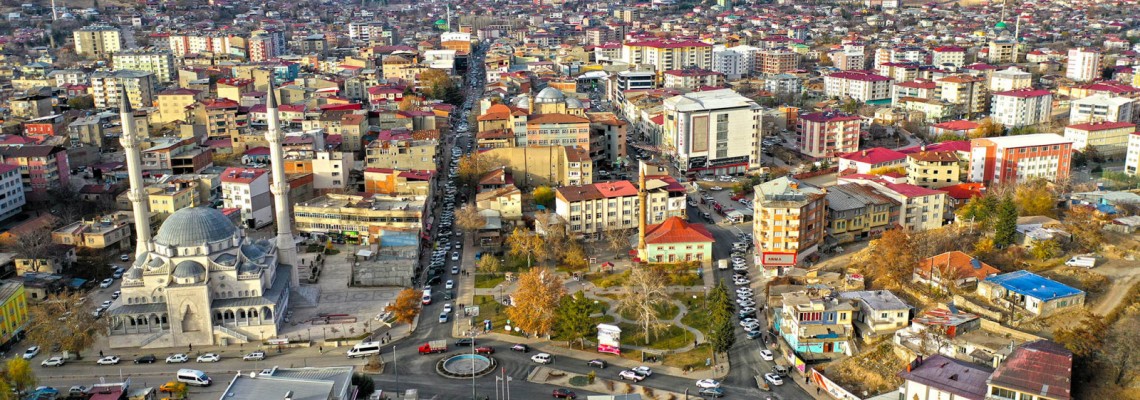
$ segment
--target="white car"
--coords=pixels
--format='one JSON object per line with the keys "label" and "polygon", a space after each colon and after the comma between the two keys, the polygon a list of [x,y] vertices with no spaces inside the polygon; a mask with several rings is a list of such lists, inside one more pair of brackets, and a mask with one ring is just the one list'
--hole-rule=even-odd
{"label": "white car", "polygon": [[130,260],[130,256],[127,254],[123,254],[120,256],[120,260],[124,262],[126,262]]}
{"label": "white car", "polygon": [[765,380],[769,382],[770,384],[778,386],[783,385],[783,381],[781,377],[774,373],[766,373],[764,376]]}
{"label": "white car", "polygon": [[113,285],[114,281],[112,278],[108,278],[101,281],[100,286],[102,288],[108,288]]}
{"label": "white car", "polygon": [[30,360],[36,356],[40,353],[40,348],[37,346],[32,346],[27,349],[23,354],[23,358],[26,360]]}
{"label": "white car", "polygon": [[111,355],[113,356],[105,356],[97,360],[97,364],[102,365],[117,365],[120,361],[120,357]]}
{"label": "white car", "polygon": [[760,350],[760,355],[763,360],[769,361],[773,361],[774,359],[774,354],[769,350]]}
{"label": "white car", "polygon": [[220,355],[213,353],[206,353],[196,358],[196,362],[200,363],[205,362],[216,362],[220,361]]}
{"label": "white car", "polygon": [[446,281],[445,285],[445,289],[453,289],[454,287],[454,281],[449,279],[449,280]]}
{"label": "white car", "polygon": [[733,270],[738,271],[745,271],[749,269],[748,265],[744,263],[740,263],[738,264],[734,264],[733,269]]}
{"label": "white car", "polygon": [[243,361],[257,361],[264,360],[266,356],[266,352],[258,350],[260,351],[255,351],[250,353],[243,356]]}
{"label": "white car", "polygon": [[453,311],[453,307],[451,303],[446,303],[443,308],[443,313],[445,313],[449,314]]}
{"label": "white car", "polygon": [[742,319],[739,323],[741,327],[748,326],[746,325],[758,324],[759,322],[757,319],[753,318],[744,318],[746,319]]}
{"label": "white car", "polygon": [[624,380],[631,380],[635,382],[638,382],[645,379],[646,376],[632,370],[624,370],[619,373],[619,379]]}
{"label": "white car", "polygon": [[714,388],[720,387],[721,383],[719,381],[712,379],[702,379],[697,381],[696,382],[696,386],[701,389]]}
{"label": "white car", "polygon": [[439,316],[439,323],[447,323],[449,319],[449,317],[447,313],[441,313]]}
{"label": "white car", "polygon": [[734,284],[738,286],[750,285],[750,280],[746,279],[734,279]]}
{"label": "white car", "polygon": [[643,366],[638,366],[638,367],[631,369],[634,371],[643,375],[648,376],[652,376],[653,372],[649,367]]}
{"label": "white car", "polygon": [[553,362],[554,358],[553,356],[547,353],[540,353],[531,357],[531,360],[536,363],[543,364],[549,364]]}
{"label": "white car", "polygon": [[66,362],[64,358],[59,356],[55,356],[44,360],[41,362],[41,366],[46,367],[56,367],[64,365]]}
{"label": "white car", "polygon": [[165,361],[167,363],[185,363],[189,361],[189,357],[185,354],[179,353],[167,357]]}

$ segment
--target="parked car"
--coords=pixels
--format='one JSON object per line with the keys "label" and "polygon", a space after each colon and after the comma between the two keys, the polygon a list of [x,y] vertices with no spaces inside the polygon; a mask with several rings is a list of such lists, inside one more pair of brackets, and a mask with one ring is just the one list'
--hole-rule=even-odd
{"label": "parked car", "polygon": [[766,373],[764,376],[765,380],[771,384],[776,386],[783,385],[783,381],[781,377],[774,373]]}
{"label": "parked car", "polygon": [[648,367],[644,366],[639,366],[632,369],[632,370],[643,375],[647,376],[647,377],[652,375],[653,371]]}
{"label": "parked car", "polygon": [[714,388],[706,388],[698,390],[698,395],[705,397],[710,397],[717,398],[724,397],[725,393],[724,389],[720,387],[716,387]]}
{"label": "parked car", "polygon": [[475,341],[471,338],[460,338],[453,344],[458,347],[462,347],[466,346],[468,347],[473,345]]}
{"label": "parked car", "polygon": [[64,358],[59,356],[54,356],[49,358],[42,361],[40,366],[47,367],[54,367],[63,366],[66,362]]}
{"label": "parked car", "polygon": [[31,346],[23,353],[23,357],[25,360],[29,360],[33,358],[39,354],[41,350],[38,346]]}
{"label": "parked car", "polygon": [[702,379],[696,381],[696,386],[703,389],[712,388],[716,388],[721,386],[721,383],[719,381],[712,379]]}
{"label": "parked car", "polygon": [[113,285],[114,281],[115,280],[111,278],[107,278],[100,282],[100,287],[103,288],[108,288]]}
{"label": "parked car", "polygon": [[147,355],[136,358],[133,362],[133,363],[138,364],[151,364],[156,362],[157,361],[157,357],[155,355],[151,354],[152,355]]}
{"label": "parked car", "polygon": [[645,379],[646,376],[638,373],[632,370],[624,370],[619,373],[619,379],[624,380],[630,380],[635,382],[639,382]]}
{"label": "parked car", "polygon": [[213,353],[206,353],[196,358],[196,362],[200,363],[205,362],[216,362],[220,361],[220,355]]}
{"label": "parked car", "polygon": [[177,353],[167,357],[165,361],[167,363],[185,363],[189,361],[189,357],[185,354],[181,353]]}
{"label": "parked car", "polygon": [[773,361],[774,359],[774,354],[769,350],[760,350],[760,355],[763,360],[769,361]]}
{"label": "parked car", "polygon": [[260,361],[266,359],[266,352],[258,350],[247,354],[243,356],[243,361]]}
{"label": "parked car", "polygon": [[109,355],[111,356],[105,356],[97,360],[97,364],[102,365],[116,365],[121,361],[119,356]]}
{"label": "parked car", "polygon": [[493,347],[489,346],[482,346],[475,349],[475,353],[480,354],[494,354],[495,351]]}

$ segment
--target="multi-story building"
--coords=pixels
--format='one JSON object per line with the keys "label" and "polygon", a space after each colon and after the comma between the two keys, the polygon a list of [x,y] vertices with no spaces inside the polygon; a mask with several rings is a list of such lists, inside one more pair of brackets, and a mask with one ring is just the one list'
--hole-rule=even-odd
{"label": "multi-story building", "polygon": [[801,115],[797,121],[797,127],[799,151],[804,154],[815,158],[834,159],[840,155],[855,152],[859,147],[861,121],[860,117],[833,110]]}
{"label": "multi-story building", "polygon": [[854,152],[843,154],[838,156],[838,170],[840,175],[857,174],[870,174],[872,170],[880,168],[905,165],[907,157],[905,153],[881,147],[875,147]]}
{"label": "multi-story building", "polygon": [[147,193],[147,198],[149,202],[150,211],[164,218],[183,208],[195,207],[203,204],[205,199],[200,196],[199,181],[185,180],[180,181],[160,183],[148,186],[144,189]]}
{"label": "multi-story building", "polygon": [[778,96],[783,96],[796,95],[802,93],[802,84],[800,78],[790,74],[778,74],[764,78],[764,90],[768,91]]}
{"label": "multi-story building", "polygon": [[351,152],[334,150],[316,150],[314,156],[311,160],[312,172],[314,176],[314,189],[323,190],[345,190],[350,183],[349,174],[355,163],[355,153]]}
{"label": "multi-story building", "polygon": [[[897,375],[905,381],[899,391],[899,396],[906,399],[919,400],[979,400],[986,399],[987,389],[982,379],[990,376],[993,370],[988,367],[956,359],[940,354],[934,354],[917,360],[911,366]],[[973,382],[979,382],[983,384],[963,384],[963,377],[967,377]]]}
{"label": "multi-story building", "polygon": [[948,103],[957,105],[962,114],[971,115],[984,112],[987,106],[986,99],[985,78],[964,74],[958,74],[934,79],[935,87],[934,98]]}
{"label": "multi-story building", "polygon": [[900,210],[899,225],[913,231],[922,231],[934,229],[942,226],[946,196],[946,192],[924,188],[920,186],[904,183],[893,183],[882,181],[867,181],[867,183],[877,188],[882,193],[894,199],[900,203]]}
{"label": "multi-story building", "polygon": [[118,70],[113,72],[101,71],[94,72],[90,75],[91,87],[91,93],[93,94],[95,107],[101,109],[115,107],[119,104],[120,88],[124,88],[132,105],[136,107],[149,107],[153,105],[154,99],[154,89],[158,83],[156,77],[152,72],[125,70]]}
{"label": "multi-story building", "polygon": [[369,143],[366,152],[365,164],[369,168],[383,168],[407,170],[437,170],[436,158],[439,144],[438,139],[426,139],[416,140],[410,132],[405,134],[383,136]]}
{"label": "multi-story building", "polygon": [[1003,64],[1014,63],[1018,61],[1017,43],[1012,40],[1004,38],[998,38],[990,41],[988,45],[988,50],[987,59],[990,64]]}
{"label": "multi-story building", "polygon": [[892,334],[896,331],[905,327],[909,324],[912,307],[888,290],[871,290],[867,291],[858,291],[840,292],[837,297],[842,301],[849,301],[855,308],[852,322],[856,332],[860,337],[867,338],[879,337]]}
{"label": "multi-story building", "polygon": [[586,114],[590,121],[590,141],[595,143],[590,146],[591,159],[597,164],[608,163],[612,165],[617,165],[624,161],[627,153],[627,131],[628,123],[610,112],[592,112]]}
{"label": "multi-story building", "polygon": [[799,358],[806,360],[815,360],[835,358],[844,355],[852,355],[852,350],[849,342],[854,339],[853,316],[856,308],[848,302],[831,301],[821,298],[813,298],[806,292],[783,293],[779,309],[773,310],[776,314],[774,328]]}
{"label": "multi-story building", "polygon": [[1140,170],[1140,131],[1134,132],[1128,136],[1128,141],[1125,160],[1124,171],[1127,174],[1131,176],[1136,176]]}
{"label": "multi-story building", "polygon": [[1051,118],[1052,104],[1052,93],[1048,90],[1027,88],[993,93],[991,112],[993,120],[998,123],[1010,128],[1034,125],[1047,122]]}
{"label": "multi-story building", "polygon": [[1009,68],[995,72],[990,76],[990,92],[1000,92],[1032,88],[1032,74],[1017,67],[1009,67]]}
{"label": "multi-story building", "polygon": [[891,87],[891,94],[892,104],[901,104],[903,98],[912,98],[928,100],[935,98],[935,93],[937,85],[932,81],[921,79],[915,79],[917,80],[894,83]]}
{"label": "multi-story building", "polygon": [[750,169],[759,167],[760,137],[762,108],[754,101],[730,89],[715,90],[691,93],[665,99],[663,105],[664,117],[662,126],[664,145],[681,171],[695,173],[699,172],[715,174],[742,173]]}
{"label": "multi-story building", "polygon": [[868,71],[856,70],[850,70],[832,73],[824,77],[825,94],[829,97],[849,97],[858,101],[864,102],[889,99],[891,94],[892,79]]}
{"label": "multi-story building", "polygon": [[223,207],[240,209],[242,225],[251,228],[259,228],[272,223],[274,218],[273,201],[270,191],[270,175],[266,169],[242,168],[230,167],[221,174]]}
{"label": "multi-story building", "polygon": [[1085,151],[1089,148],[1094,149],[1099,156],[1112,160],[1125,159],[1129,138],[1136,130],[1137,125],[1129,122],[1090,122],[1066,126],[1064,137],[1072,141],[1074,150]]}
{"label": "multi-story building", "polygon": [[757,60],[756,65],[759,73],[769,76],[786,73],[794,71],[799,68],[800,54],[786,47],[762,50],[756,53]]}
{"label": "multi-story building", "polygon": [[212,140],[230,140],[233,144],[236,151],[244,151],[246,147],[245,143],[250,141],[257,142],[263,142],[264,138],[259,138],[260,135],[249,135],[249,111],[243,109],[238,102],[227,99],[208,99],[195,105],[190,109],[188,114],[195,123],[206,126],[206,136]]}
{"label": "multi-story building", "polygon": [[866,66],[866,56],[865,47],[861,44],[845,44],[842,49],[831,51],[830,56],[833,62],[835,68],[846,71],[851,70],[863,70]]}
{"label": "multi-story building", "polygon": [[1045,133],[1013,136],[972,139],[969,166],[969,180],[973,182],[981,182],[989,184],[1014,184],[1037,178],[1041,178],[1053,182],[1060,182],[1068,178],[1071,165],[1072,141],[1056,134]]}
{"label": "multi-story building", "polygon": [[672,89],[682,89],[692,91],[707,87],[720,87],[724,80],[723,74],[712,70],[707,70],[692,68],[693,69],[669,70],[664,72],[664,87]]}
{"label": "multi-story building", "polygon": [[899,222],[900,203],[869,186],[854,184],[842,184],[828,188],[826,193],[827,215],[827,221],[826,235],[837,244],[842,244],[854,241],[875,237]]}
{"label": "multi-story building", "polygon": [[176,71],[174,65],[174,58],[169,50],[145,49],[129,50],[116,52],[112,57],[112,64],[115,71],[127,70],[141,71],[153,73],[160,83],[166,83],[174,80]]}
{"label": "multi-story building", "polygon": [[568,232],[595,237],[604,231],[636,228],[638,224],[638,190],[631,182],[625,180],[556,188],[555,199],[556,214],[566,221]]}
{"label": "multi-story building", "polygon": [[125,215],[118,214],[81,220],[51,231],[52,243],[74,246],[80,248],[91,249],[104,254],[115,254],[133,249],[132,234],[132,222]]}
{"label": "multi-story building", "polygon": [[1066,70],[1065,77],[1078,82],[1090,82],[1097,79],[1101,76],[1101,70],[1100,66],[1102,55],[1100,51],[1095,49],[1078,47],[1074,48],[1068,50],[1068,56],[1066,62]]}
{"label": "multi-story building", "polygon": [[205,92],[200,90],[180,88],[174,88],[157,93],[158,112],[153,115],[155,122],[164,123],[189,120],[187,119],[189,107],[200,101],[205,99]]}
{"label": "multi-story building", "polygon": [[726,79],[733,80],[739,79],[753,71],[750,67],[753,64],[748,62],[750,55],[743,52],[735,51],[732,49],[720,49],[713,52],[712,70],[725,75]]}
{"label": "multi-story building", "polygon": [[927,188],[936,189],[960,183],[961,169],[960,159],[954,151],[919,151],[907,155],[907,164],[906,169],[907,183]]}
{"label": "multi-story building", "polygon": [[823,190],[789,177],[782,177],[756,186],[754,198],[754,238],[757,257],[756,264],[769,269],[776,266],[765,264],[768,253],[785,256],[781,264],[790,265],[802,262],[806,258],[815,254],[824,238],[826,226],[826,195]]}
{"label": "multi-story building", "polygon": [[240,38],[233,36],[210,32],[212,33],[194,34],[173,34],[168,37],[168,43],[173,54],[178,57],[183,57],[194,54],[202,54],[206,53],[215,54],[230,54],[231,49],[236,49],[245,46],[238,46],[231,44],[231,41],[238,42]]}
{"label": "multi-story building", "polygon": [[28,311],[27,300],[23,283],[18,281],[6,281],[0,284],[0,315],[4,316],[0,321],[0,343],[9,343],[13,341],[14,337],[24,329],[28,321]]}
{"label": "multi-story building", "polygon": [[364,183],[364,193],[394,196],[404,196],[408,195],[421,196],[428,196],[431,192],[431,184],[435,171],[429,170],[400,170],[385,168],[367,168],[363,171]]}
{"label": "multi-story building", "polygon": [[1073,124],[1091,122],[1133,122],[1140,114],[1137,99],[1119,96],[1114,96],[1104,93],[1097,93],[1072,101],[1070,109],[1069,122]]}
{"label": "multi-story building", "polygon": [[105,25],[94,25],[82,28],[73,32],[73,38],[76,54],[82,57],[103,58],[120,51],[124,46],[124,39],[119,29],[117,28]]}
{"label": "multi-story building", "polygon": [[22,212],[22,207],[26,204],[26,200],[21,178],[20,167],[16,165],[0,164],[0,222],[4,221],[13,216],[17,215]]}
{"label": "multi-story building", "polygon": [[200,146],[198,138],[191,137],[185,138],[163,138],[153,138],[148,142],[149,146],[144,146],[142,164],[143,170],[156,174],[188,174],[197,173],[213,165],[213,150]]}
{"label": "multi-story building", "polygon": [[628,41],[623,43],[621,57],[624,62],[634,65],[649,65],[657,72],[694,67],[708,70],[712,65],[713,45],[704,42],[680,40],[646,40],[644,41]]}
{"label": "multi-story building", "polygon": [[36,202],[48,200],[50,190],[70,186],[70,167],[66,149],[62,147],[45,145],[23,145],[19,146],[0,146],[0,164],[15,166],[19,168],[19,174],[26,201],[31,202]]}
{"label": "multi-story building", "polygon": [[956,67],[961,67],[965,65],[965,55],[966,51],[964,48],[956,46],[940,46],[931,50],[932,58],[931,64],[940,67],[949,65]]}
{"label": "multi-story building", "polygon": [[299,203],[294,206],[294,216],[297,231],[313,233],[333,233],[352,238],[360,238],[363,244],[378,243],[385,232],[398,232],[411,233],[413,237],[418,237],[423,228],[423,220],[424,206],[427,199],[425,196],[402,197],[391,197],[376,195],[367,196],[334,194],[327,194],[308,201]]}

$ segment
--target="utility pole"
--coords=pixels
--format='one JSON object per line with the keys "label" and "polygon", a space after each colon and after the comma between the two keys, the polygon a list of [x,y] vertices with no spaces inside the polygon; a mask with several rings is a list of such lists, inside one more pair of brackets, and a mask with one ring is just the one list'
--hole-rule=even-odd
{"label": "utility pole", "polygon": [[396,358],[396,346],[392,345],[393,363],[393,368],[395,375],[395,383],[396,393],[397,399],[400,395],[399,388],[399,378],[397,365]]}

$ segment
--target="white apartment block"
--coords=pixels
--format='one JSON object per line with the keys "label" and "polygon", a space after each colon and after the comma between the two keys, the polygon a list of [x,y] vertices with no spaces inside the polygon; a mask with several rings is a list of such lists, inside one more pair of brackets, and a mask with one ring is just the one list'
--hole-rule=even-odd
{"label": "white apartment block", "polygon": [[994,121],[1010,128],[1040,124],[1049,120],[1051,116],[1052,104],[1052,95],[1049,90],[1039,89],[1020,89],[1008,91],[993,93],[991,111]]}
{"label": "white apartment block", "polygon": [[155,75],[159,83],[164,83],[172,81],[175,77],[174,57],[169,51],[155,50],[129,50],[116,53],[112,56],[112,65],[115,71],[126,70],[132,70],[149,72]]}
{"label": "white apartment block", "polygon": [[1102,56],[1098,50],[1086,48],[1074,48],[1068,50],[1068,57],[1066,63],[1066,77],[1077,82],[1090,82],[1097,79],[1101,74],[1100,64]]}
{"label": "white apartment block", "polygon": [[901,203],[898,224],[912,231],[921,231],[935,229],[942,226],[944,210],[947,192],[927,188],[907,183],[892,183],[884,181],[857,181],[856,183],[869,185],[877,189],[882,193]]}
{"label": "white apartment block", "polygon": [[1137,115],[1137,100],[1125,97],[1111,96],[1105,93],[1098,93],[1076,100],[1072,101],[1070,109],[1070,123],[1101,122],[1131,122]]}
{"label": "white apartment block", "polygon": [[342,190],[347,188],[349,181],[348,176],[355,163],[355,153],[351,152],[327,151],[315,151],[315,157],[312,161],[313,181],[313,188],[319,190],[323,189]]}
{"label": "white apartment block", "polygon": [[95,25],[82,28],[73,32],[73,38],[76,54],[83,57],[105,57],[119,51],[123,48],[124,44],[123,36],[119,29],[110,26],[102,25]]}
{"label": "white apartment block", "polygon": [[566,222],[568,231],[573,234],[584,235],[594,235],[611,230],[637,228],[639,219],[637,189],[630,181],[614,181],[609,182],[576,186],[566,186],[556,189],[555,213]]}
{"label": "white apartment block", "polygon": [[88,73],[82,70],[76,69],[58,69],[52,71],[48,74],[49,78],[54,78],[56,83],[56,87],[65,87],[68,85],[85,85],[89,83],[88,77]]}
{"label": "white apartment block", "polygon": [[932,65],[937,66],[951,65],[957,67],[961,67],[965,65],[965,49],[957,46],[943,46],[941,47],[937,47],[932,50]]}
{"label": "white apartment block", "polygon": [[14,165],[0,164],[0,222],[20,213],[24,204],[26,204],[26,200],[19,166]]}
{"label": "white apartment block", "polygon": [[622,61],[632,65],[642,64],[651,66],[658,72],[692,67],[707,69],[711,67],[713,55],[713,45],[697,41],[649,40],[647,41],[632,41],[623,43],[622,54]]}
{"label": "white apartment block", "polygon": [[664,99],[663,143],[667,150],[671,152],[679,169],[683,171],[700,171],[715,174],[740,173],[759,167],[760,137],[762,108],[754,101],[730,89],[696,92]]}
{"label": "white apartment block", "polygon": [[135,107],[150,107],[154,101],[154,91],[157,81],[153,73],[143,71],[121,70],[112,72],[104,71],[96,71],[90,75],[91,91],[94,96],[95,108],[110,108],[119,106],[120,84],[125,89],[131,104]]}
{"label": "white apartment block", "polygon": [[1135,132],[1129,135],[1128,140],[1125,160],[1124,171],[1127,174],[1135,177],[1140,169],[1140,132]]}
{"label": "white apartment block", "polygon": [[731,50],[723,49],[714,52],[712,70],[724,74],[727,79],[732,80],[739,79],[751,71],[746,60],[747,55]]}
{"label": "white apartment block", "polygon": [[1011,67],[1004,70],[995,72],[991,75],[990,82],[990,92],[999,92],[1030,88],[1032,85],[1032,74],[1016,67]]}
{"label": "white apartment block", "polygon": [[241,222],[243,226],[247,226],[261,227],[273,222],[274,218],[273,205],[273,199],[270,190],[270,175],[266,169],[241,168],[228,168],[221,174],[223,208],[236,208],[241,210]]}
{"label": "white apartment block", "polygon": [[825,76],[824,81],[826,95],[830,97],[849,97],[861,102],[889,99],[891,95],[891,86],[893,81],[889,78],[866,71],[841,71]]}

